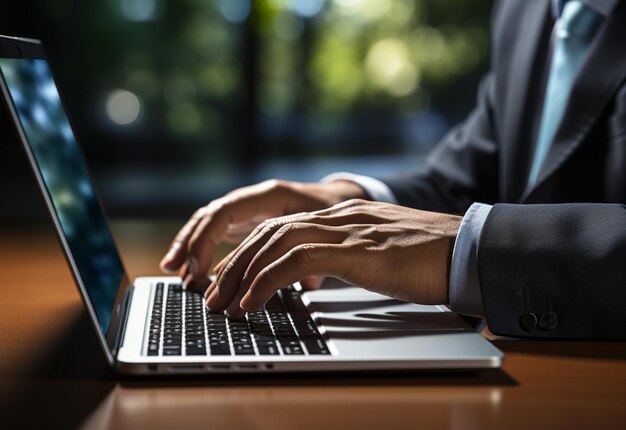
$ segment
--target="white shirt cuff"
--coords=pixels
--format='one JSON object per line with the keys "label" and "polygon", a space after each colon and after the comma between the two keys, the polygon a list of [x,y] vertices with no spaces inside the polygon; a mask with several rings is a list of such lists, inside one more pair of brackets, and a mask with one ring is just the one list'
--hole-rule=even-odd
{"label": "white shirt cuff", "polygon": [[467,211],[462,221],[457,237],[453,251],[450,274],[449,293],[450,308],[454,311],[463,314],[481,318],[485,317],[479,282],[476,256],[479,237],[492,206],[475,202]]}
{"label": "white shirt cuff", "polygon": [[323,183],[341,180],[345,180],[353,182],[362,187],[371,200],[376,201],[394,204],[398,204],[398,200],[389,187],[383,182],[372,177],[343,172],[329,174],[319,181]]}

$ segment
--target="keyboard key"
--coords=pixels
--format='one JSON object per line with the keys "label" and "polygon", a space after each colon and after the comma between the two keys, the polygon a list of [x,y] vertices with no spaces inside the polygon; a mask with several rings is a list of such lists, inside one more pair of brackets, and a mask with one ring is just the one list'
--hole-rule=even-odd
{"label": "keyboard key", "polygon": [[168,347],[164,346],[163,349],[163,354],[167,356],[180,355],[182,354],[181,349],[180,347]]}
{"label": "keyboard key", "polygon": [[302,348],[299,344],[288,345],[284,345],[281,343],[282,348],[285,355],[303,355],[304,353],[303,349]]}
{"label": "keyboard key", "polygon": [[164,348],[169,347],[176,347],[180,348],[181,344],[181,340],[179,339],[165,339],[164,338],[163,343]]}
{"label": "keyboard key", "polygon": [[205,347],[187,347],[186,350],[186,355],[190,356],[193,355],[205,355],[207,354],[206,349]]}
{"label": "keyboard key", "polygon": [[274,345],[259,345],[258,348],[259,354],[264,355],[279,355],[279,353],[278,348]]}
{"label": "keyboard key", "polygon": [[299,293],[292,287],[281,290],[271,298],[263,309],[248,313],[245,319],[231,320],[223,313],[213,313],[207,309],[203,298],[200,294],[184,291],[181,284],[170,283],[166,293],[164,284],[160,283],[156,287],[148,334],[148,355],[158,355],[161,345],[163,355],[182,355],[183,348],[186,355],[254,355],[256,349],[259,355],[280,355],[281,351],[286,355],[321,354],[330,354],[327,346],[301,299]]}
{"label": "keyboard key", "polygon": [[254,355],[255,353],[254,349],[251,343],[248,345],[234,345],[235,354],[238,355]]}
{"label": "keyboard key", "polygon": [[211,346],[210,350],[210,354],[213,355],[231,355],[230,349],[228,345],[224,345],[220,346]]}
{"label": "keyboard key", "polygon": [[305,336],[301,338],[309,354],[314,355],[319,355],[321,354],[326,355],[330,355],[330,352],[323,338],[317,337]]}

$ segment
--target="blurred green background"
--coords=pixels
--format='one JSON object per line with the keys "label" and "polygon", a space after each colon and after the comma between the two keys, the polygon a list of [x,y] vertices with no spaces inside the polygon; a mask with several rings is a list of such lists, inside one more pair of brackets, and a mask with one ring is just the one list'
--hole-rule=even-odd
{"label": "blurred green background", "polygon": [[[106,210],[115,217],[184,217],[195,208],[233,188],[273,177],[311,182],[337,170],[376,175],[414,168],[450,127],[463,120],[473,105],[477,83],[488,66],[491,0],[4,0],[0,20],[0,34],[42,38],[71,118],[93,170]],[[1,217],[13,220],[31,216],[41,204],[4,107],[0,113],[0,138],[3,146],[0,168]]]}

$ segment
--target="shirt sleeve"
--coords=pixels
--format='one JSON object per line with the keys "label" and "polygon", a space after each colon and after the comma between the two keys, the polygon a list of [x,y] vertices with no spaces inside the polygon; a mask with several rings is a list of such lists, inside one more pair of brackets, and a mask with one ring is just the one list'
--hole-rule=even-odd
{"label": "shirt sleeve", "polygon": [[398,201],[396,197],[389,187],[383,182],[372,177],[343,172],[329,174],[320,180],[321,183],[341,180],[345,180],[353,182],[362,187],[370,199],[374,201],[384,202],[394,204],[398,204]]}
{"label": "shirt sleeve", "polygon": [[450,274],[449,291],[450,310],[463,314],[481,318],[485,317],[479,281],[476,255],[478,242],[481,232],[492,206],[475,202],[467,211],[462,221],[453,251]]}

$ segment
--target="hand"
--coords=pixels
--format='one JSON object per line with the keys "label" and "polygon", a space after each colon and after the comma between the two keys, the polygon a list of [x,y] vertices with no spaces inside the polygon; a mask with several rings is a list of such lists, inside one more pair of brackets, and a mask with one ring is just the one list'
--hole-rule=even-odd
{"label": "hand", "polygon": [[267,220],[261,224],[225,259],[218,265],[217,280],[210,285],[205,295],[208,307],[215,311],[227,310],[230,317],[237,318],[264,305],[278,289],[309,276],[332,276],[352,284],[405,301],[426,304],[448,304],[448,280],[452,251],[462,217],[417,210],[384,203],[350,200],[325,209],[310,213],[301,213]]}
{"label": "hand", "polygon": [[356,197],[364,197],[365,193],[358,185],[347,181],[337,181],[321,184],[317,183],[311,184],[271,180],[262,183],[235,190],[199,209],[194,214],[178,233],[160,264],[162,270],[168,273],[180,271],[180,275],[186,284],[207,285],[208,272],[216,245],[221,242],[239,243],[261,222],[266,219],[299,212],[314,211],[331,206],[341,201]]}

